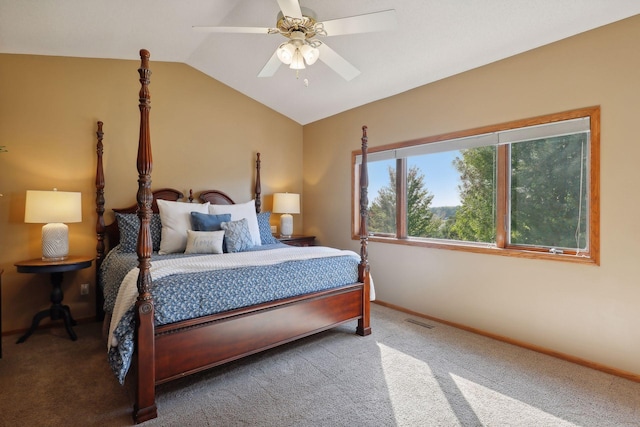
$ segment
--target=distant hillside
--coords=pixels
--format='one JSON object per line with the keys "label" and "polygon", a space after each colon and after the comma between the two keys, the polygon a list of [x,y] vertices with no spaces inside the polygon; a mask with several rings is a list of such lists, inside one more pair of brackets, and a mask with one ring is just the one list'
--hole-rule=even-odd
{"label": "distant hillside", "polygon": [[439,207],[434,207],[430,208],[431,212],[433,212],[434,216],[438,217],[444,220],[455,216],[456,212],[459,207],[460,206],[443,206]]}

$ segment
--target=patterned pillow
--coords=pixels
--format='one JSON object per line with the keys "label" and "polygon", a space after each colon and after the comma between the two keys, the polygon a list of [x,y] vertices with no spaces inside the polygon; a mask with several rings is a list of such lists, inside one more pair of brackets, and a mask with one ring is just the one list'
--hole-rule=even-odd
{"label": "patterned pillow", "polygon": [[197,231],[187,230],[187,245],[184,254],[222,254],[223,250],[222,245],[225,233],[225,230],[213,231]]}
{"label": "patterned pillow", "polygon": [[221,228],[226,231],[224,238],[227,250],[230,253],[244,251],[254,246],[251,234],[249,230],[248,222],[246,218],[242,218],[241,220],[225,222],[221,223]]}
{"label": "patterned pillow", "polygon": [[250,201],[242,204],[222,205],[210,205],[208,213],[211,214],[231,214],[231,221],[236,221],[246,217],[248,223],[248,227],[252,237],[252,246],[261,246],[261,241],[255,208],[255,200]]}
{"label": "patterned pillow", "polygon": [[257,215],[257,219],[260,233],[261,243],[263,245],[279,243],[279,241],[275,238],[271,232],[270,219],[271,212],[262,212]]}
{"label": "patterned pillow", "polygon": [[[115,217],[117,222],[120,234],[120,252],[135,253],[136,249],[138,235],[140,224],[138,216],[134,213],[130,214],[115,213]],[[153,251],[157,252],[160,248],[161,234],[161,222],[159,214],[152,214],[150,225]]]}

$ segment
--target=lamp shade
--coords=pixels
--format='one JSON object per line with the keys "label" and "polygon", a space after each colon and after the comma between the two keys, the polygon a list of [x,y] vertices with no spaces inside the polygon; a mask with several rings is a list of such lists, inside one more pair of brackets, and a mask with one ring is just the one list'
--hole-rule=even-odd
{"label": "lamp shade", "polygon": [[282,44],[281,44],[277,50],[277,55],[281,62],[287,65],[291,64],[296,48],[292,45],[287,42]]}
{"label": "lamp shade", "polygon": [[300,214],[300,198],[299,194],[289,193],[274,193],[273,200],[273,213],[282,213],[280,220],[280,232],[282,236],[290,237],[293,233],[293,218],[291,214]]}
{"label": "lamp shade", "polygon": [[301,49],[299,49],[307,65],[312,65],[316,62],[319,57],[319,50],[307,44],[304,45],[299,48]]}
{"label": "lamp shade", "polygon": [[35,191],[30,191],[26,192],[25,223],[46,223],[42,228],[42,259],[46,261],[57,261],[66,259],[69,253],[68,236],[68,227],[65,223],[82,222],[81,201],[81,192]]}
{"label": "lamp shade", "polygon": [[274,193],[273,198],[273,212],[275,213],[300,214],[300,195],[292,193]]}
{"label": "lamp shade", "polygon": [[43,191],[38,191],[28,190],[26,193],[25,218],[25,223],[74,223],[82,221],[81,196],[81,192]]}
{"label": "lamp shade", "polygon": [[304,59],[302,54],[298,48],[296,48],[293,55],[289,68],[298,70],[307,68],[305,66]]}

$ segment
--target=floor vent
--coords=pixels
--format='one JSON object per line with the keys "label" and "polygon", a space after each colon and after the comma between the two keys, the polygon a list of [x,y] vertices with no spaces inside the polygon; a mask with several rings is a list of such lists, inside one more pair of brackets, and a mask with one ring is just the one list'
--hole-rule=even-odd
{"label": "floor vent", "polygon": [[425,323],[421,321],[409,318],[407,319],[405,319],[405,321],[428,329],[432,329],[436,326],[429,324]]}

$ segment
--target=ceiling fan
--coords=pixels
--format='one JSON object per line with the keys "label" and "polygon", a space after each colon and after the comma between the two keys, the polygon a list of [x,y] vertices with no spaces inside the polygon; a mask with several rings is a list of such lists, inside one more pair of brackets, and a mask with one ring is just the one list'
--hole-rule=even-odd
{"label": "ceiling fan", "polygon": [[225,33],[280,34],[289,40],[280,44],[257,77],[272,77],[283,62],[294,70],[304,69],[305,65],[311,65],[319,59],[341,76],[348,82],[359,75],[360,71],[322,41],[315,37],[320,36],[334,36],[390,30],[396,27],[396,15],[395,10],[389,10],[336,19],[322,22],[318,22],[315,14],[312,10],[301,7],[298,0],[277,0],[281,12],[277,15],[277,23],[275,28],[250,27],[228,27],[194,26],[194,30],[206,32]]}

